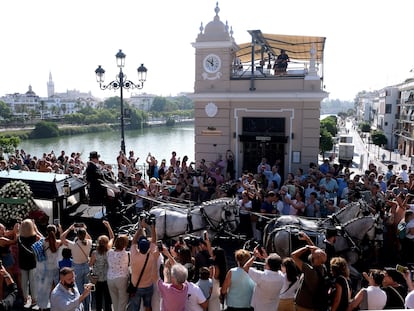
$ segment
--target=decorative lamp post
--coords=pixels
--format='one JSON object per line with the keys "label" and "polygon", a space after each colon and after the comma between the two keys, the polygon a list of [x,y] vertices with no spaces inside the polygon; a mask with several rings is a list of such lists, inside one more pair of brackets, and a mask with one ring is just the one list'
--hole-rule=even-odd
{"label": "decorative lamp post", "polygon": [[63,185],[63,193],[65,198],[68,198],[70,196],[71,192],[71,187],[69,182],[68,179],[65,179]]}
{"label": "decorative lamp post", "polygon": [[[63,193],[64,198],[63,209],[66,209],[67,207],[67,200],[68,198],[71,194],[71,187],[69,182],[68,179],[65,179],[62,187]],[[59,207],[58,209],[58,215],[59,223],[61,220],[61,212],[60,214],[61,209]]]}
{"label": "decorative lamp post", "polygon": [[97,82],[102,90],[109,89],[115,90],[120,89],[120,94],[121,124],[121,150],[125,155],[125,148],[124,117],[123,94],[123,89],[142,89],[147,75],[147,68],[143,64],[137,69],[138,75],[138,83],[135,83],[127,79],[122,70],[125,65],[125,59],[126,55],[120,49],[116,56],[117,65],[120,71],[114,80],[105,85],[104,82],[105,71],[100,64],[96,70],[95,70]]}

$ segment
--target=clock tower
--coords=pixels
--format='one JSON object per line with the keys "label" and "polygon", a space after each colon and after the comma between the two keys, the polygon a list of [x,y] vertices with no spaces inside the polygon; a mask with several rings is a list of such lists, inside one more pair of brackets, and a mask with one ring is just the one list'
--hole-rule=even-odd
{"label": "clock tower", "polygon": [[200,27],[200,32],[192,45],[195,49],[195,81],[193,98],[195,109],[195,159],[198,160],[204,158],[208,161],[215,161],[219,155],[225,155],[231,142],[228,118],[230,111],[229,102],[225,98],[230,89],[230,80],[233,61],[239,48],[233,37],[233,33],[229,26],[221,21],[219,15],[220,10],[217,3],[215,9],[215,15],[212,21],[208,23],[204,28],[202,23]]}
{"label": "clock tower", "polygon": [[215,10],[215,14],[213,21],[209,22],[204,28],[202,24],[200,27],[200,32],[197,37],[196,42],[191,45],[196,49],[195,66],[195,92],[222,92],[228,89],[226,85],[230,79],[231,67],[235,54],[239,49],[232,36],[232,32],[227,24],[222,23],[218,14],[220,10],[217,3]]}
{"label": "clock tower", "polygon": [[[322,79],[316,66],[316,60],[322,59],[325,38],[317,37],[264,34],[259,30],[247,30],[253,39],[248,43],[236,44],[231,28],[220,20],[219,14],[220,10],[217,3],[214,18],[204,27],[201,23],[200,31],[192,45],[195,49],[195,75],[194,94],[187,94],[193,101],[195,110],[194,114],[195,134],[195,161],[204,159],[208,162],[221,163],[230,163],[229,167],[234,167],[233,176],[241,176],[242,172],[247,171],[255,173],[261,158],[266,157],[269,163],[278,165],[280,175],[295,171],[298,167],[305,168],[311,162],[318,163],[320,128],[320,101],[328,95],[323,89]],[[286,49],[296,66],[288,69],[283,75],[273,72],[270,61],[274,62],[274,57],[279,49]],[[229,171],[221,173],[230,175]],[[300,63],[303,67],[296,68]]]}

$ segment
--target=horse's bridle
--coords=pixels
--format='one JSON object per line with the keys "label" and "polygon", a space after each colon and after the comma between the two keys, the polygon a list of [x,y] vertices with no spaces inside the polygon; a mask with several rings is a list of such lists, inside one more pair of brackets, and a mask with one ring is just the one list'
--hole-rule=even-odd
{"label": "horse's bridle", "polygon": [[[230,203],[226,203],[222,212],[221,220],[219,221],[216,220],[210,217],[205,211],[204,207],[201,207],[201,211],[203,216],[208,224],[209,227],[215,231],[219,232],[222,231],[226,231],[226,227],[225,229],[226,224],[230,223],[235,222],[237,228],[237,220],[236,220],[239,216],[237,205],[234,200]],[[226,217],[230,216],[232,212],[235,216],[235,220],[226,220]],[[230,206],[233,206],[233,211],[230,210]]]}

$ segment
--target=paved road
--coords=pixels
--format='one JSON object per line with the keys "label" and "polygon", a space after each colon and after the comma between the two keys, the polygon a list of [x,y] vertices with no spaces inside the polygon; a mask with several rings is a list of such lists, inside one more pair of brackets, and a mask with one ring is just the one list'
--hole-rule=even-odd
{"label": "paved road", "polygon": [[353,142],[355,147],[354,152],[354,157],[352,166],[351,171],[358,174],[363,174],[367,170],[370,163],[372,163],[376,165],[379,173],[385,174],[388,170],[387,166],[391,163],[394,167],[394,172],[397,173],[401,168],[401,164],[407,164],[408,168],[413,167],[411,164],[411,157],[401,156],[399,154],[371,144],[367,144],[367,139],[362,139],[358,133],[356,129],[353,128],[351,120],[346,123],[346,128],[349,130],[349,134],[353,136]]}

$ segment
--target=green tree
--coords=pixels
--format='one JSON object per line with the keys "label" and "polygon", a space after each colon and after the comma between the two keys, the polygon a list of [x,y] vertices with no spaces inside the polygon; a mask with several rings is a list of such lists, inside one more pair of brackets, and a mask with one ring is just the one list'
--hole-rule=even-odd
{"label": "green tree", "polygon": [[320,142],[319,149],[321,154],[325,159],[325,152],[333,149],[334,143],[334,141],[331,134],[326,128],[322,127],[321,126],[320,133]]}
{"label": "green tree", "polygon": [[141,110],[135,109],[131,109],[131,115],[129,128],[132,129],[140,129],[143,127],[143,123],[148,120],[148,114]]}
{"label": "green tree", "polygon": [[382,130],[375,130],[371,132],[371,139],[373,144],[377,146],[378,146],[378,158],[380,149],[379,147],[383,146],[387,144],[387,138]]}
{"label": "green tree", "polygon": [[150,109],[152,111],[160,112],[164,111],[167,104],[167,102],[166,98],[162,97],[156,97],[153,101],[153,102]]}
{"label": "green tree", "polygon": [[35,138],[44,138],[55,137],[59,136],[59,133],[58,126],[56,123],[44,121],[38,122],[35,126],[34,130],[31,132],[30,137]]}
{"label": "green tree", "polygon": [[366,122],[363,122],[359,124],[359,128],[362,132],[366,133],[369,133],[371,131],[371,127],[370,123]]}
{"label": "green tree", "polygon": [[2,101],[0,101],[0,117],[2,117],[4,119],[10,119],[12,112],[8,105]]}
{"label": "green tree", "polygon": [[14,151],[20,143],[20,138],[15,136],[9,137],[1,136],[0,139],[0,156],[3,160],[3,153],[10,153]]}
{"label": "green tree", "polygon": [[[107,99],[103,102],[103,108],[110,109],[115,109],[120,110],[120,98],[119,96],[115,96]],[[124,108],[126,103],[124,99]]]}
{"label": "green tree", "polygon": [[348,116],[349,115],[345,112],[339,112],[338,115],[341,119],[345,120]]}
{"label": "green tree", "polygon": [[329,116],[321,121],[320,123],[320,127],[326,129],[331,135],[331,137],[335,137],[337,133],[337,121],[335,116]]}

